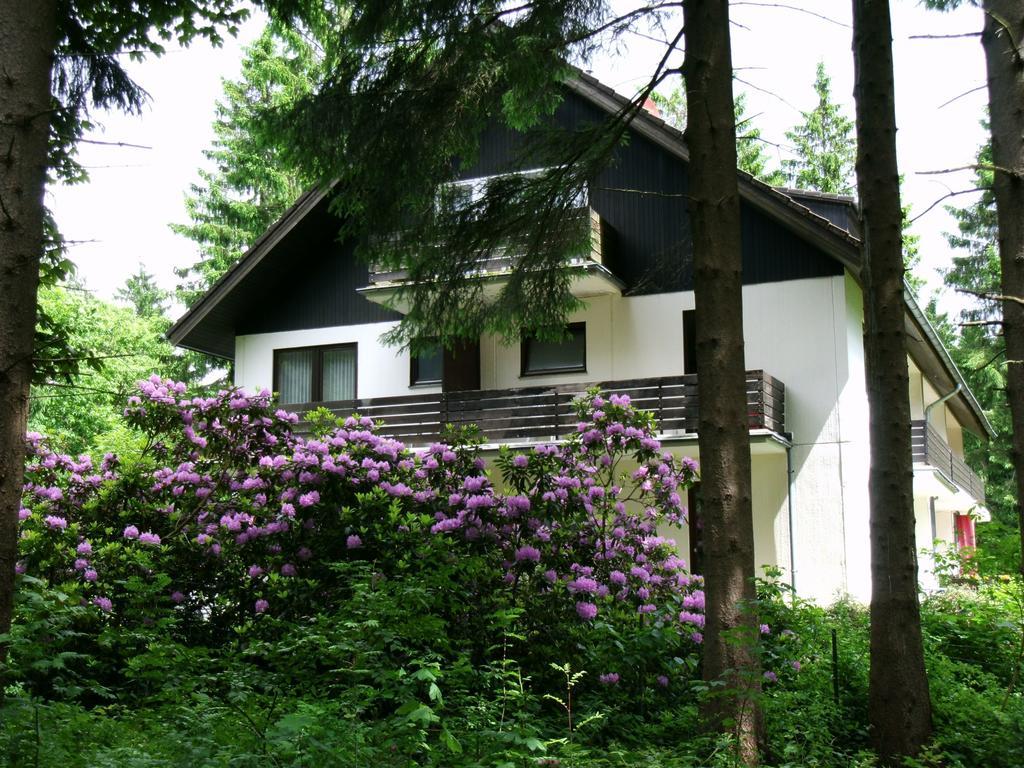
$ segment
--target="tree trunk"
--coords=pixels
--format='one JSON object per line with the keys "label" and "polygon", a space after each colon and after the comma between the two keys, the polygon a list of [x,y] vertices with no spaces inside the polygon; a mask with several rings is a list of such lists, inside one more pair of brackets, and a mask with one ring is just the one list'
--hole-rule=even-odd
{"label": "tree trunk", "polygon": [[[997,213],[1002,295],[1024,298],[1024,61],[1020,47],[1024,42],[1024,5],[1018,0],[984,0],[985,21],[982,40],[987,66],[993,165],[997,168],[993,182]],[[1021,544],[1020,572],[1024,575],[1024,305],[1016,301],[1003,301],[1003,325],[1007,362],[1007,398],[1010,409],[1012,429],[1012,458],[1016,477],[1018,521]]]}
{"label": "tree trunk", "polygon": [[32,366],[40,256],[43,244],[44,194],[50,114],[50,74],[56,39],[56,0],[0,0],[0,634],[8,631],[12,619],[19,508],[23,480],[24,444]]}
{"label": "tree trunk", "polygon": [[760,738],[758,624],[755,612],[755,570],[751,491],[751,466],[746,395],[742,309],[741,236],[728,5],[720,0],[685,0],[685,73],[688,121],[685,136],[690,155],[689,179],[695,274],[697,374],[701,407],[698,428],[702,480],[701,493],[706,555],[704,572],[706,601],[703,666],[705,680],[725,683],[724,691],[710,698],[705,713],[713,726],[735,728],[741,757],[748,766],[756,763]]}
{"label": "tree trunk", "polygon": [[905,312],[899,183],[897,164],[891,25],[888,0],[853,0],[858,155],[857,174],[863,233],[866,383],[869,403],[871,468],[869,478],[872,581],[869,696],[869,716],[874,746],[885,764],[918,752],[931,736],[931,708],[924,664],[918,597],[908,375],[904,325]]}

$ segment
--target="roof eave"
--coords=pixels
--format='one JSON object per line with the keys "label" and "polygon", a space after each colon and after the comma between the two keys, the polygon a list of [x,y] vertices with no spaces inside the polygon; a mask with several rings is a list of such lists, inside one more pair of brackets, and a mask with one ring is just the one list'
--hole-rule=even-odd
{"label": "roof eave", "polygon": [[904,283],[904,299],[908,312],[937,355],[939,361],[954,385],[960,384],[962,388],[957,397],[974,417],[980,432],[990,439],[996,435],[995,431],[960,371],[946,349],[933,326],[918,304],[909,285]]}

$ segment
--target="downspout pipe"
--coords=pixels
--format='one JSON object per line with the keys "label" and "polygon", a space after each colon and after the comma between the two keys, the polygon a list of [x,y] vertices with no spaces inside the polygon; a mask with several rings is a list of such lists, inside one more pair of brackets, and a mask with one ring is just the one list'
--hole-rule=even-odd
{"label": "downspout pipe", "polygon": [[792,446],[791,442],[786,448],[787,482],[787,506],[788,504],[787,516],[789,539],[790,575],[790,584],[794,602],[796,595],[796,582],[794,524],[793,516],[794,512],[793,495],[793,490],[794,484],[793,479]]}
{"label": "downspout pipe", "polygon": [[963,387],[962,382],[958,382],[953,390],[934,401],[925,408],[924,415],[924,419],[927,424],[929,416],[932,409],[948,401],[962,391]]}

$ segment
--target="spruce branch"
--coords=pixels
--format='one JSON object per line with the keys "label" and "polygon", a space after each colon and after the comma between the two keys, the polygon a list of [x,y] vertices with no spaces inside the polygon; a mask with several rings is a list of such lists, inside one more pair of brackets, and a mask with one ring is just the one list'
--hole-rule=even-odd
{"label": "spruce branch", "polygon": [[1004,349],[1000,349],[984,363],[971,369],[973,373],[978,373],[989,367],[1005,354],[1006,350]]}
{"label": "spruce branch", "polygon": [[908,220],[908,224],[912,224],[935,208],[941,203],[946,200],[960,195],[969,194],[986,191],[987,187],[972,187],[972,188],[948,192],[934,201],[920,213]]}
{"label": "spruce branch", "polygon": [[789,107],[799,112],[800,110],[777,93],[759,86],[742,78],[738,77],[734,74],[733,79],[737,82],[741,83],[757,91],[761,92],[774,98]]}
{"label": "spruce branch", "polygon": [[152,150],[152,146],[137,144],[126,142],[111,142],[93,139],[82,138],[78,139],[79,143],[91,144],[95,145],[116,147],[123,148],[130,148]]}
{"label": "spruce branch", "polygon": [[953,103],[958,100],[971,94],[988,88],[986,84],[983,84],[970,89],[950,99],[937,107],[937,109],[941,109]]}
{"label": "spruce branch", "polygon": [[930,34],[912,35],[908,36],[908,39],[913,40],[936,40],[961,38],[980,37],[983,33],[977,30],[977,32],[946,34]]}
{"label": "spruce branch", "polygon": [[638,17],[669,8],[682,8],[681,0],[670,2],[655,3],[631,10],[577,36],[565,40],[566,44],[573,45],[599,35],[608,30],[617,27],[621,28]]}
{"label": "spruce branch", "polygon": [[967,288],[957,287],[956,292],[976,297],[983,300],[1009,302],[1015,303],[1024,306],[1024,297],[1003,294],[999,294],[985,291],[975,291]]}
{"label": "spruce branch", "polygon": [[625,188],[601,186],[594,186],[593,189],[603,191],[628,194],[635,194],[643,196],[666,198],[687,199],[691,199],[691,196],[681,193],[672,193],[631,188]]}
{"label": "spruce branch", "polygon": [[731,7],[746,6],[771,8],[775,8],[797,12],[805,14],[841,27],[847,29],[851,29],[850,25],[831,17],[802,7],[790,5],[782,3],[758,2],[743,0],[743,1],[730,3]]}
{"label": "spruce branch", "polygon": [[977,163],[945,169],[926,171],[917,171],[915,175],[941,175],[959,172],[967,170],[999,172],[1017,179],[1024,178],[1024,175],[1021,171],[1010,169],[992,164]]}

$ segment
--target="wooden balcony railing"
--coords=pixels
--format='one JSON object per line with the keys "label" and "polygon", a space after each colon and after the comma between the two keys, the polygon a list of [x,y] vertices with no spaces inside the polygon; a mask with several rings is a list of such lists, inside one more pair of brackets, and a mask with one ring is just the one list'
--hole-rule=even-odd
{"label": "wooden balcony railing", "polygon": [[[439,439],[444,425],[461,426],[476,425],[489,443],[502,443],[525,439],[557,439],[575,431],[576,420],[571,404],[573,399],[593,385],[587,383],[514,389],[468,391],[379,398],[350,401],[315,403],[285,406],[301,414],[317,407],[326,407],[340,417],[356,413],[383,422],[382,433],[400,439],[410,445],[422,445]],[[693,433],[697,431],[698,415],[697,377],[693,374],[668,377],[601,382],[597,384],[604,392],[629,395],[634,406],[654,413],[661,432]],[[747,398],[750,430],[771,430],[779,434],[785,433],[784,384],[762,371],[748,371],[747,376]]]}
{"label": "wooden balcony railing", "polygon": [[936,429],[923,420],[912,422],[911,429],[913,459],[915,463],[924,463],[936,468],[948,479],[962,488],[982,504],[985,500],[984,483],[959,455],[955,454]]}

